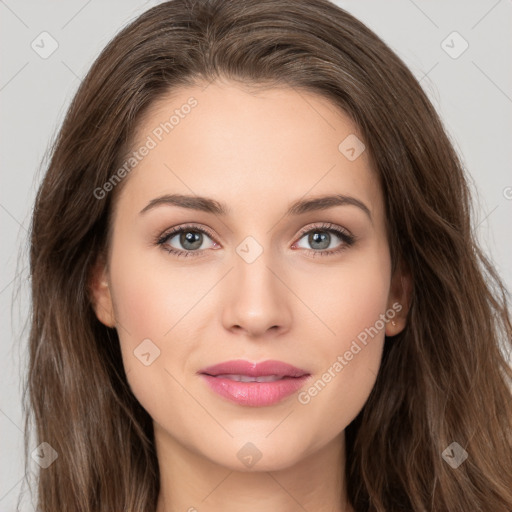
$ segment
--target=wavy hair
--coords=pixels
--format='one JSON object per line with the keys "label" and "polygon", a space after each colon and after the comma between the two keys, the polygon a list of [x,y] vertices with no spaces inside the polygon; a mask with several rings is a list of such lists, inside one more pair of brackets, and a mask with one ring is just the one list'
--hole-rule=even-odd
{"label": "wavy hair", "polygon": [[[31,305],[28,370],[25,388],[26,432],[33,421],[38,442],[48,442],[59,454],[58,461],[37,474],[37,511],[124,512],[155,511],[159,490],[159,475],[151,418],[132,394],[124,372],[117,333],[99,322],[92,307],[89,281],[94,264],[107,247],[114,200],[124,183],[99,200],[93,190],[103,186],[121,165],[145,111],[174,88],[226,78],[254,87],[287,87],[319,94],[344,110],[359,127],[383,191],[393,265],[407,267],[413,284],[406,328],[399,335],[386,339],[382,362],[374,388],[360,413],[346,429],[347,455],[345,467],[349,500],[357,512],[440,511],[510,512],[512,508],[512,370],[506,360],[512,341],[507,289],[478,244],[472,225],[473,213],[468,178],[432,104],[407,66],[378,36],[350,14],[326,0],[171,0],[149,9],[121,30],[96,59],[73,99],[51,151],[51,157],[36,198],[30,231]],[[454,441],[469,453],[466,461],[455,469],[445,462],[441,453]]]}

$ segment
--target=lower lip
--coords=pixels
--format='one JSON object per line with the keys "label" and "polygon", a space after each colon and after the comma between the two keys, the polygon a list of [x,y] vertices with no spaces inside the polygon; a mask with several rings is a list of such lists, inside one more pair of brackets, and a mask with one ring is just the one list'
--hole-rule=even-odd
{"label": "lower lip", "polygon": [[204,374],[201,374],[211,389],[220,395],[240,405],[259,407],[272,405],[277,403],[300,389],[309,376],[283,378],[279,380],[271,382],[243,382],[235,381],[225,378],[219,378]]}

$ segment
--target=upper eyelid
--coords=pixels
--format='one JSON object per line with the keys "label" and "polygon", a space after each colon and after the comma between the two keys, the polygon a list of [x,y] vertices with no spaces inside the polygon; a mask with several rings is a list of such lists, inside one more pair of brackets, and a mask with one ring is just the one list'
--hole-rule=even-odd
{"label": "upper eyelid", "polygon": [[327,222],[323,222],[319,225],[307,226],[303,228],[298,232],[297,236],[302,236],[307,233],[315,229],[329,231],[341,231],[352,237],[352,233],[346,228],[342,226],[339,226],[335,224]]}

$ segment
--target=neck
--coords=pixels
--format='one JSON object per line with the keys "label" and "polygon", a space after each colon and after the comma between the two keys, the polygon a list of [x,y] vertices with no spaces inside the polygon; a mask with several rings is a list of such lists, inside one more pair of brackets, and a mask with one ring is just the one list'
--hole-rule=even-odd
{"label": "neck", "polygon": [[299,510],[322,512],[353,512],[352,506],[347,504],[345,478],[345,436],[343,432],[327,445],[297,461],[287,468],[274,471],[238,471],[219,465],[197,453],[189,450],[165,432],[155,423],[155,440],[159,463],[160,475],[160,492],[156,512],[240,512],[255,512],[264,509],[276,512],[295,512]]}

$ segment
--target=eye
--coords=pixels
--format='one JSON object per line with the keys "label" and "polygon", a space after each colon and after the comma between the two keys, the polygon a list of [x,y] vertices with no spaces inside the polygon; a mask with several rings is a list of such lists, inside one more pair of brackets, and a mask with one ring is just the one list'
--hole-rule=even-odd
{"label": "eye", "polygon": [[[312,249],[306,248],[308,252],[312,252],[314,256],[320,255],[325,256],[336,254],[353,245],[355,241],[355,236],[354,236],[344,229],[328,223],[313,228],[306,231],[301,232],[301,239],[295,244],[299,247],[304,248],[303,246],[299,245],[300,241],[307,236],[306,243],[310,245]],[[342,242],[335,248],[333,248],[333,234]]]}
{"label": "eye", "polygon": [[[314,256],[320,255],[325,256],[337,254],[355,243],[356,237],[344,229],[329,223],[303,230],[299,235],[300,239],[293,246],[305,249]],[[194,225],[186,225],[174,228],[170,231],[163,234],[156,239],[156,244],[160,245],[166,251],[179,257],[197,256],[203,256],[208,247],[204,247],[205,236],[211,240],[214,236],[208,229]],[[310,245],[312,249],[299,245],[300,241],[307,236],[306,243]],[[337,238],[342,242],[333,249],[333,242]],[[212,240],[213,245],[209,248],[219,247],[218,243]]]}
{"label": "eye", "polygon": [[[164,250],[175,255],[187,257],[191,254],[198,256],[193,252],[201,252],[206,247],[203,247],[204,237],[209,238],[213,236],[208,230],[193,225],[191,226],[180,226],[165,234],[158,238],[157,243],[162,246]],[[183,249],[177,248],[171,243],[175,239],[174,244],[179,244]],[[212,242],[217,246],[216,242]]]}

